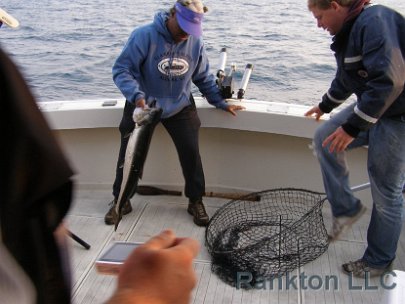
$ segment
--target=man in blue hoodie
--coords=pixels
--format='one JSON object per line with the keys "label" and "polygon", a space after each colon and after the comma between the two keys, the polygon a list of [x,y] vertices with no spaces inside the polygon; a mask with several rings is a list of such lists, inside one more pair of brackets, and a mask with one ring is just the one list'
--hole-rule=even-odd
{"label": "man in blue hoodie", "polygon": [[[203,169],[199,151],[198,135],[200,126],[200,122],[191,92],[191,84],[194,83],[211,105],[235,115],[237,110],[244,109],[240,106],[227,104],[221,95],[216,83],[214,75],[209,72],[209,65],[202,37],[202,20],[207,8],[198,0],[178,0],[169,12],[160,12],[156,14],[153,23],[138,28],[133,31],[112,69],[114,82],[126,98],[126,102],[122,119],[119,127],[121,135],[121,145],[117,164],[115,181],[113,187],[113,197],[112,206],[105,217],[105,224],[110,225],[114,224],[115,205],[120,191],[123,173],[122,166],[128,141],[128,135],[134,128],[135,109],[144,108],[152,103],[163,110],[161,122],[170,135],[176,147],[180,161],[185,181],[185,194],[189,200],[188,211],[193,217],[194,223],[200,226],[207,226],[209,219],[202,201],[202,197],[205,191],[205,182]],[[132,208],[128,199],[123,208],[123,215],[131,212]]]}
{"label": "man in blue hoodie", "polygon": [[333,37],[331,48],[335,53],[337,64],[337,72],[328,92],[324,95],[321,102],[306,113],[307,116],[315,115],[317,121],[325,113],[329,113],[344,102],[350,95],[355,94],[358,101],[344,108],[319,127],[314,136],[314,148],[320,164],[326,193],[332,209],[333,223],[330,234],[331,240],[336,240],[364,213],[365,207],[353,194],[349,185],[349,172],[345,158],[345,150],[368,145],[368,160],[367,165],[373,201],[373,208],[367,234],[367,249],[360,259],[342,265],[343,270],[348,274],[361,277],[381,275],[390,268],[395,256],[402,225],[404,199],[402,193],[405,176],[405,18],[397,12],[381,5],[371,5],[369,0],[308,0],[308,7],[316,19],[318,26],[328,31]]}

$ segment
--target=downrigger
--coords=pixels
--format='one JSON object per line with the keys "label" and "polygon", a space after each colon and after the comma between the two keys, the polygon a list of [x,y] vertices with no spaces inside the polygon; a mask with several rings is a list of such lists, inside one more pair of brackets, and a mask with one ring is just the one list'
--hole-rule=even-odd
{"label": "downrigger", "polygon": [[[219,67],[217,73],[217,78],[216,82],[224,99],[228,99],[233,98],[234,90],[234,76],[236,69],[236,65],[232,63],[228,74],[225,73],[225,67],[227,59],[227,53],[226,48],[222,48],[220,54],[220,58]],[[241,81],[239,89],[237,93],[237,99],[243,99],[253,68],[253,64],[247,64]]]}

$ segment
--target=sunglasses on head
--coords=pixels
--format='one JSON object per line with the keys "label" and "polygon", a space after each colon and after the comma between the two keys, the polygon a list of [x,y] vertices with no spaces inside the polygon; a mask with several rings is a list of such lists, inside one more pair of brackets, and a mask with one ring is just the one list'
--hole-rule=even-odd
{"label": "sunglasses on head", "polygon": [[[192,4],[194,0],[177,0],[177,2],[181,4],[183,6],[187,7],[191,4]],[[208,10],[208,9],[204,4],[203,9],[205,14]]]}

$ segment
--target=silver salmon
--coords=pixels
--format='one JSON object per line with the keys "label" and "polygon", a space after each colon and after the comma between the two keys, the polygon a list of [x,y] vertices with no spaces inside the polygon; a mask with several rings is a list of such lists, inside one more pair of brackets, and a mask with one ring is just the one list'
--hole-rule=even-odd
{"label": "silver salmon", "polygon": [[115,210],[116,218],[114,219],[115,225],[115,231],[117,228],[119,223],[122,218],[122,209],[126,201],[134,195],[137,189],[139,179],[141,179],[144,165],[148,152],[153,133],[156,126],[159,122],[162,114],[162,109],[156,108],[151,108],[146,110],[145,110],[141,120],[136,123],[133,131],[130,135],[125,155],[125,160],[123,170],[123,177],[120,191]]}

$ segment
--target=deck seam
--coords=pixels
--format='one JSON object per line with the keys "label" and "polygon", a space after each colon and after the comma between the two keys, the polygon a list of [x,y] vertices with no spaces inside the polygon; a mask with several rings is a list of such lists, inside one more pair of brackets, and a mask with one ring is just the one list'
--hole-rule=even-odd
{"label": "deck seam", "polygon": [[140,213],[136,220],[131,226],[131,227],[126,235],[125,240],[128,241],[134,233],[138,225],[139,224],[142,217],[145,213],[145,211],[149,205],[149,203],[147,202],[145,202],[143,208],[142,208]]}
{"label": "deck seam", "polygon": [[92,260],[91,258],[91,264],[90,262],[83,273],[77,281],[78,283],[73,286],[72,299],[74,299],[77,295],[80,290],[85,284],[86,280],[90,274],[91,271],[97,258],[102,251],[105,250],[106,247],[110,242],[115,231],[111,231],[101,247],[97,255],[96,254]]}

